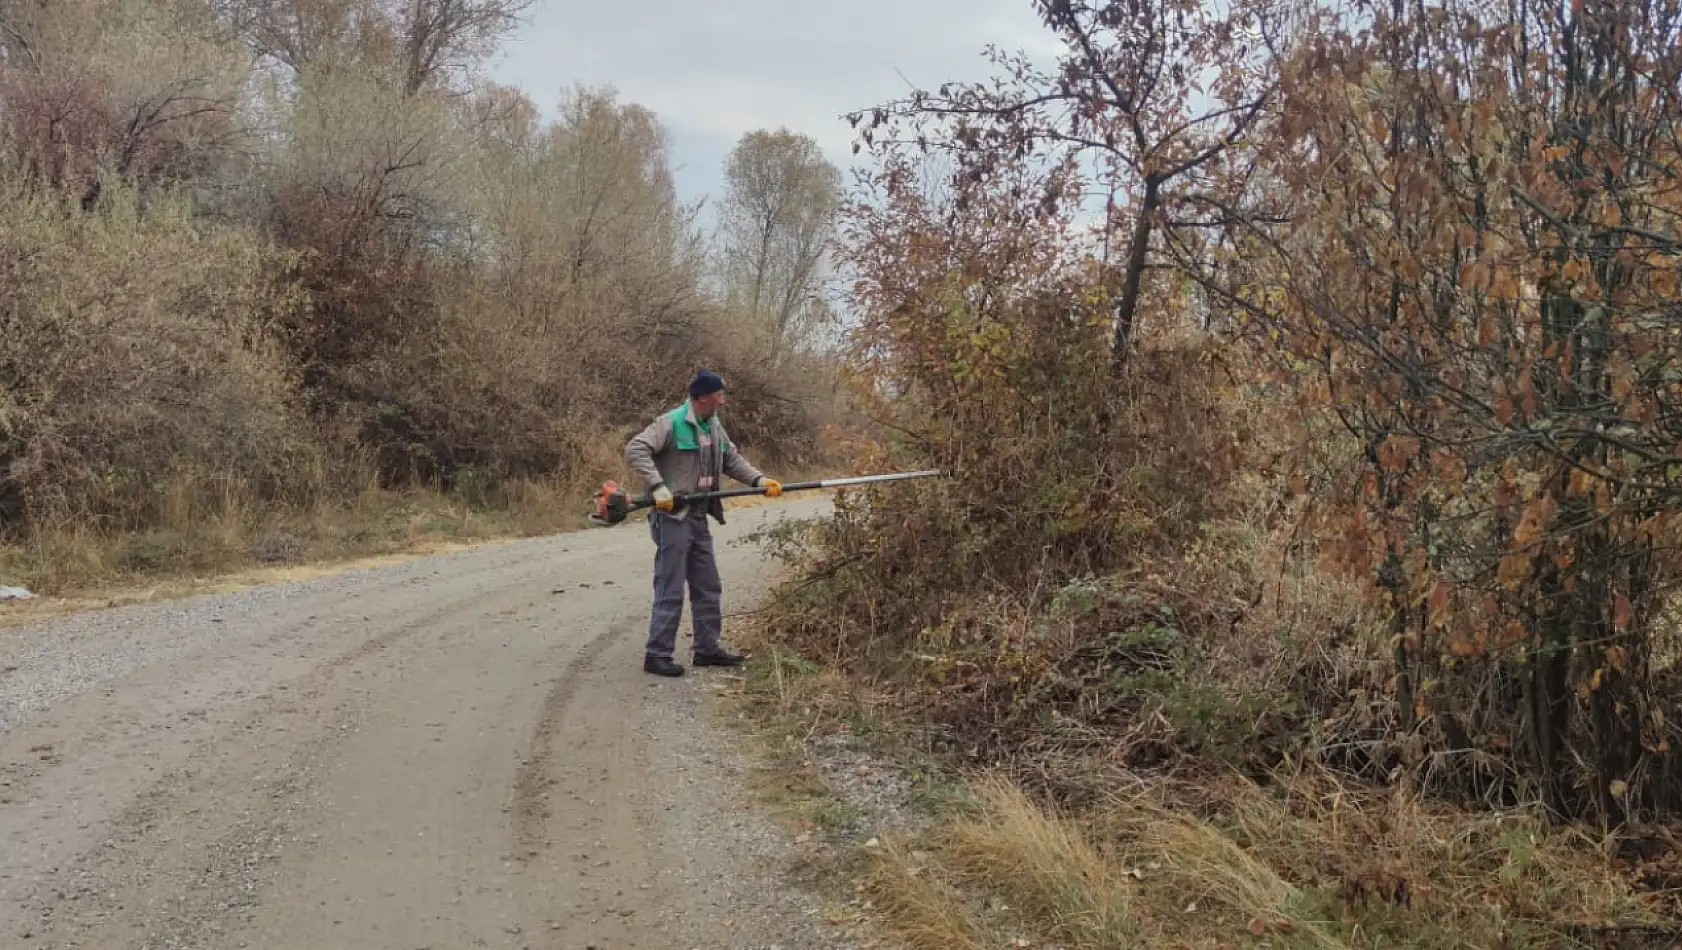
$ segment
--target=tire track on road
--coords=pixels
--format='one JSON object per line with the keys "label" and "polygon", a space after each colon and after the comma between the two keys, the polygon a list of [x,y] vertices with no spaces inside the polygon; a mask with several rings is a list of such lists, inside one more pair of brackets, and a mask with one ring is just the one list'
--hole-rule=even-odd
{"label": "tire track on road", "polygon": [[550,795],[557,782],[552,774],[556,738],[561,731],[568,710],[587,675],[595,672],[603,655],[616,639],[630,632],[633,621],[626,619],[607,624],[579,650],[572,662],[557,678],[545,699],[523,762],[515,775],[512,831],[516,846],[516,858],[526,863],[542,853],[550,843],[547,825],[551,817]]}

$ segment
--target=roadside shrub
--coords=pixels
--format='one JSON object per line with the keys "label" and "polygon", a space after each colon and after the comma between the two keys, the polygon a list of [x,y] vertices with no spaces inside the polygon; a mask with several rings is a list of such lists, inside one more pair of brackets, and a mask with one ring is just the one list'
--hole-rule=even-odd
{"label": "roadside shrub", "polygon": [[216,497],[304,500],[325,487],[327,456],[292,402],[295,380],[273,330],[276,320],[303,305],[286,281],[287,258],[248,233],[193,221],[187,201],[169,193],[108,186],[91,214],[67,199],[38,191],[9,165],[0,166],[0,318],[0,507],[8,530],[73,522],[83,526],[123,531],[157,521],[179,478],[213,503]]}
{"label": "roadside shrub", "polygon": [[1124,727],[1150,698],[1146,674],[1172,675],[1213,625],[1232,622],[1225,614],[1247,580],[1240,565],[1225,563],[1188,585],[1188,565],[1204,557],[1205,529],[1238,509],[1236,446],[1248,437],[1213,340],[1191,332],[1157,336],[1141,347],[1125,380],[1112,376],[1105,346],[1102,299],[1046,292],[986,311],[955,304],[896,314],[927,378],[913,373],[901,397],[883,410],[890,426],[908,434],[875,465],[939,467],[946,478],[842,496],[834,520],[818,525],[806,551],[805,576],[778,608],[774,633],[803,651],[924,692],[925,707],[955,747],[986,755],[1015,755],[1046,738],[1049,719],[1064,717],[1091,731]]}

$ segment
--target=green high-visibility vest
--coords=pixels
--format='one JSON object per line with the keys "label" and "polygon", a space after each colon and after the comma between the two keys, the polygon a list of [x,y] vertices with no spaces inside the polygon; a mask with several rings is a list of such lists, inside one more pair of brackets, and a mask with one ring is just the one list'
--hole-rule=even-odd
{"label": "green high-visibility vest", "polygon": [[[690,403],[687,401],[668,413],[673,425],[673,437],[678,450],[695,451],[699,446],[697,427],[689,421]],[[699,421],[699,430],[711,433],[711,419]],[[721,446],[721,456],[729,453],[731,447],[726,439]]]}

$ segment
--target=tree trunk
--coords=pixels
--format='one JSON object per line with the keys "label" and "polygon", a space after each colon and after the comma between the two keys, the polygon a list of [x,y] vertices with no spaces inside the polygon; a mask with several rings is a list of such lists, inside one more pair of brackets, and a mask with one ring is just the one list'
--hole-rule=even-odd
{"label": "tree trunk", "polygon": [[423,87],[427,79],[426,48],[431,39],[430,24],[426,21],[428,12],[423,0],[414,0],[411,6],[405,61],[404,92],[406,96],[413,96]]}
{"label": "tree trunk", "polygon": [[1127,264],[1121,291],[1116,304],[1116,318],[1112,348],[1112,375],[1118,377],[1124,374],[1127,366],[1143,275],[1148,263],[1148,248],[1154,225],[1154,217],[1159,207],[1161,179],[1153,174],[1146,177],[1143,199],[1135,220]]}

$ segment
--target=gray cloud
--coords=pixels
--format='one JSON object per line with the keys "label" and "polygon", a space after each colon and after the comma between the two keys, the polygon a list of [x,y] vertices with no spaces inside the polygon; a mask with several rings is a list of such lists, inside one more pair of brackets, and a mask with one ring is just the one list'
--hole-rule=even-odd
{"label": "gray cloud", "polygon": [[722,161],[739,135],[754,129],[785,126],[813,137],[843,170],[852,164],[853,133],[841,115],[905,93],[908,81],[926,87],[948,80],[986,78],[992,67],[981,58],[987,44],[1038,55],[1053,51],[1055,44],[1037,20],[1030,0],[777,0],[642,0],[636,4],[600,0],[540,0],[528,25],[492,69],[496,80],[520,86],[550,115],[562,90],[576,83],[613,85],[626,98],[654,110],[669,131],[679,187],[687,200],[716,191]]}

